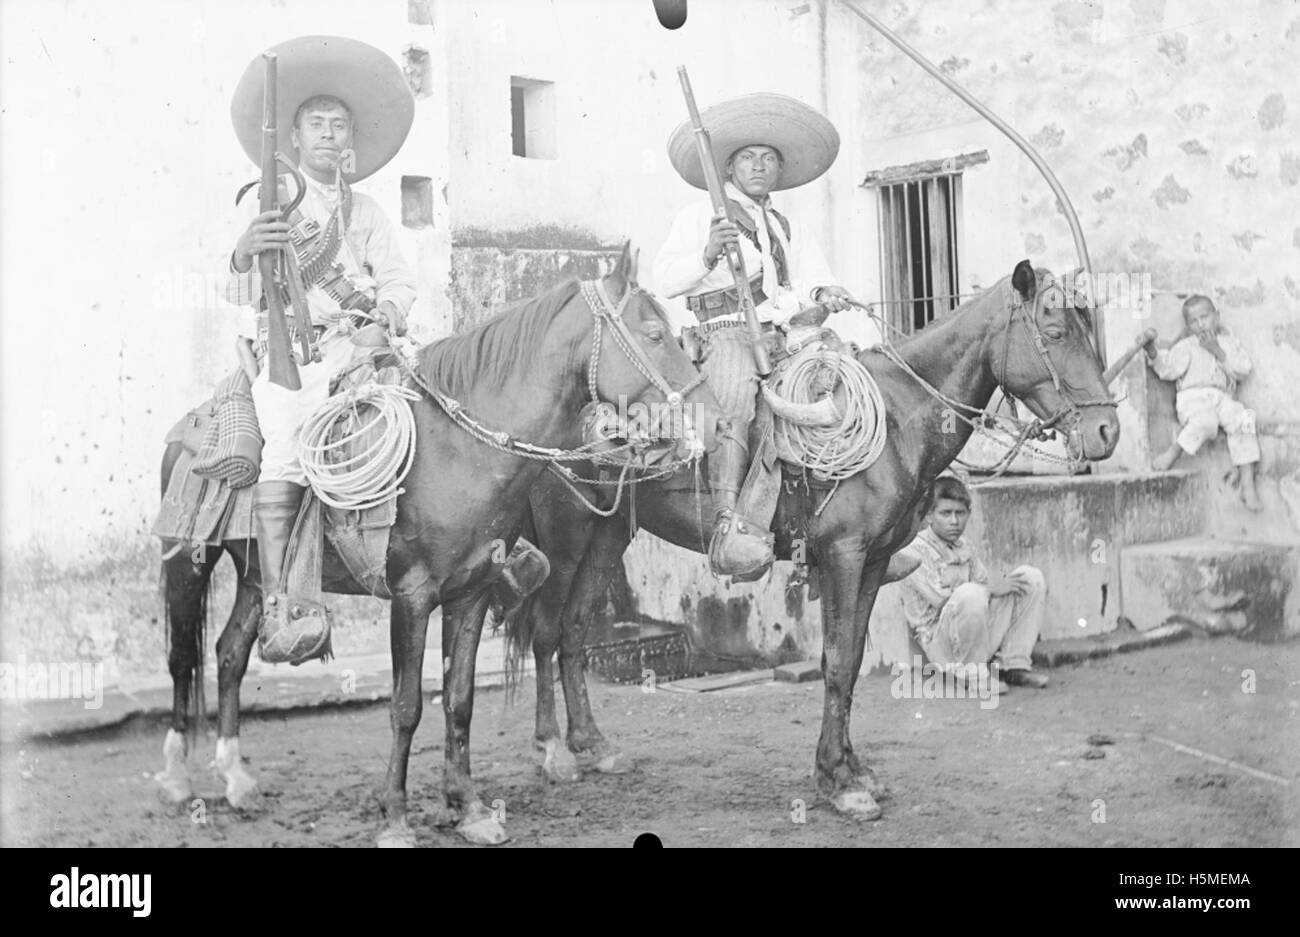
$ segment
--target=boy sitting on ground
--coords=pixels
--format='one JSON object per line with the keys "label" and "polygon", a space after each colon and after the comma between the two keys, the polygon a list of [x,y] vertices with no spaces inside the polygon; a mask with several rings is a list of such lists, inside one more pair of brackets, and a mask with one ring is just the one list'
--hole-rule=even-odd
{"label": "boy sitting on ground", "polygon": [[1049,678],[1032,670],[1031,653],[1041,631],[1046,589],[1043,574],[1035,567],[1023,565],[991,584],[986,568],[962,538],[970,515],[971,498],[965,486],[955,477],[943,476],[936,480],[929,523],[910,544],[910,551],[921,557],[921,565],[902,582],[904,613],[930,663],[944,670],[961,672],[965,665],[984,665],[998,657],[1003,684],[1045,688]]}
{"label": "boy sitting on ground", "polygon": [[1238,472],[1240,495],[1247,508],[1256,511],[1261,509],[1255,482],[1255,465],[1261,459],[1253,414],[1233,397],[1237,384],[1252,371],[1252,363],[1240,342],[1220,323],[1218,312],[1210,298],[1193,294],[1183,305],[1184,331],[1169,349],[1156,349],[1153,343],[1147,346],[1148,362],[1159,379],[1177,381],[1176,408],[1181,430],[1173,444],[1153,460],[1152,467],[1159,472],[1169,470],[1183,452],[1194,455],[1205,442],[1214,438],[1222,427],[1226,435],[1229,455]]}

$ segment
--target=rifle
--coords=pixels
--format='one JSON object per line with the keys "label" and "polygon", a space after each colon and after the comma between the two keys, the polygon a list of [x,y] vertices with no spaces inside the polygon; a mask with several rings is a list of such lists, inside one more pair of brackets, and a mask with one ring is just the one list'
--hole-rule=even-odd
{"label": "rifle", "polygon": [[[292,348],[283,301],[277,277],[277,261],[282,259],[279,251],[263,251],[257,255],[262,288],[268,319],[268,377],[271,382],[290,390],[300,390],[301,382]],[[278,207],[277,101],[277,54],[264,51],[265,77],[263,135],[261,158],[260,212],[265,213]],[[299,329],[310,329],[310,322],[298,322]]]}
{"label": "rifle", "polygon": [[[710,136],[702,123],[685,66],[679,66],[677,70],[688,110],[706,183],[713,206],[714,216],[732,221],[729,201],[725,195],[714,158]],[[740,309],[746,330],[753,340],[751,344],[758,374],[763,377],[771,373],[772,368],[763,338],[744,262],[738,245],[731,245],[724,252],[737,289]]]}

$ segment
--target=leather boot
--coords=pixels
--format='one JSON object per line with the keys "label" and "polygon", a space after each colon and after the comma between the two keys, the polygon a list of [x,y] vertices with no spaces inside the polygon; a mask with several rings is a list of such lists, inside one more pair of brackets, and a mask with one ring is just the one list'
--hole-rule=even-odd
{"label": "leather boot", "polygon": [[263,598],[263,613],[259,629],[259,650],[263,660],[270,663],[288,662],[296,664],[330,653],[329,622],[324,604],[311,598],[290,597],[284,590],[286,554],[306,489],[292,481],[258,482],[253,493],[254,528],[258,549],[260,576]]}
{"label": "leather boot", "polygon": [[260,579],[263,595],[268,596],[279,592],[283,575],[283,565],[291,533],[300,509],[305,487],[289,481],[257,482],[253,492],[253,509],[254,531],[258,548]]}
{"label": "leather boot", "polygon": [[500,622],[509,614],[518,608],[528,596],[540,588],[549,575],[551,566],[548,559],[540,549],[523,537],[519,537],[514,547],[506,560],[501,573],[491,587],[492,603],[495,621]]}
{"label": "leather boot", "polygon": [[709,551],[710,566],[715,575],[728,575],[739,581],[751,581],[764,575],[775,559],[773,548],[774,534],[736,513],[738,494],[748,466],[748,450],[733,434],[739,431],[733,426],[732,430],[722,437],[719,448],[709,455],[710,486],[718,505]]}

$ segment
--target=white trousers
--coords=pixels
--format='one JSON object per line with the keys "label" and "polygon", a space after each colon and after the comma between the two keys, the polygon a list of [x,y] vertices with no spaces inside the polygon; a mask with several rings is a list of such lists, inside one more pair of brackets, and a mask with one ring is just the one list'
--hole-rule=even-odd
{"label": "white trousers", "polygon": [[1260,462],[1260,451],[1256,431],[1254,413],[1224,391],[1210,386],[1184,389],[1176,394],[1177,416],[1182,428],[1177,438],[1178,445],[1189,454],[1195,454],[1204,443],[1213,439],[1222,427],[1226,435],[1229,455],[1234,466]]}
{"label": "white trousers", "polygon": [[957,587],[943,607],[931,638],[922,646],[928,659],[934,665],[988,663],[996,654],[1004,669],[1031,669],[1031,653],[1041,631],[1045,602],[1046,585],[1043,575],[1036,567],[1025,565],[1016,568],[1031,585],[1027,594],[991,597],[987,586],[969,582]]}
{"label": "white trousers", "polygon": [[348,336],[329,330],[323,334],[318,343],[322,361],[298,366],[302,388],[294,391],[269,382],[269,369],[265,361],[251,389],[260,429],[264,440],[259,481],[290,481],[306,487],[307,480],[298,457],[299,434],[304,422],[326,402],[332,378],[349,364],[358,350]]}

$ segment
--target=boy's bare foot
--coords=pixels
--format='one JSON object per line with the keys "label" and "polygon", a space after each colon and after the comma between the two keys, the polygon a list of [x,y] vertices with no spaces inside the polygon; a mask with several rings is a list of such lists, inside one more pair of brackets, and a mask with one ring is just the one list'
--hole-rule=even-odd
{"label": "boy's bare foot", "polygon": [[1248,463],[1238,466],[1238,477],[1242,501],[1249,510],[1256,512],[1262,510],[1262,504],[1259,498],[1256,485],[1256,463]]}
{"label": "boy's bare foot", "polygon": [[1179,457],[1181,453],[1181,447],[1175,443],[1174,445],[1157,455],[1152,462],[1152,469],[1155,471],[1167,471],[1172,467]]}

